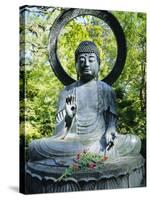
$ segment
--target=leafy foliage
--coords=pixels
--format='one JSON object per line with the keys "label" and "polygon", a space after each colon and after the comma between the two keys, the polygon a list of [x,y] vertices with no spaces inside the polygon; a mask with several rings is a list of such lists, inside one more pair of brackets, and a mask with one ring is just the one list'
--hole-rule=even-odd
{"label": "leafy foliage", "polygon": [[[21,135],[25,135],[27,143],[36,138],[45,137],[49,137],[54,133],[56,109],[58,96],[63,87],[63,86],[55,76],[48,61],[48,41],[50,28],[56,18],[62,10],[61,8],[38,7],[33,6],[31,7],[25,7],[21,9],[20,18],[20,111]],[[122,26],[126,36],[128,53],[124,70],[120,77],[113,86],[114,90],[116,91],[117,101],[118,123],[117,131],[123,134],[130,133],[139,135],[144,140],[146,136],[145,126],[146,128],[146,80],[145,76],[146,72],[146,15],[143,13],[121,12],[115,12],[111,12],[116,16]],[[102,21],[97,18],[90,16],[81,16],[71,21],[66,25],[61,34],[58,41],[58,54],[61,62],[68,74],[69,74],[76,79],[75,65],[74,60],[74,52],[79,43],[83,40],[90,40],[95,42],[98,46],[100,50],[101,68],[99,79],[104,78],[111,70],[115,62],[117,51],[115,38],[109,27]]]}
{"label": "leafy foliage", "polygon": [[104,163],[108,158],[109,157],[98,155],[100,154],[97,154],[89,152],[84,151],[81,153],[76,155],[76,159],[74,160],[75,162],[67,168],[66,168],[64,172],[57,180],[58,181],[60,181],[65,178],[72,175],[73,173],[78,171],[79,172],[84,171],[88,172],[89,170],[100,169],[103,167]]}

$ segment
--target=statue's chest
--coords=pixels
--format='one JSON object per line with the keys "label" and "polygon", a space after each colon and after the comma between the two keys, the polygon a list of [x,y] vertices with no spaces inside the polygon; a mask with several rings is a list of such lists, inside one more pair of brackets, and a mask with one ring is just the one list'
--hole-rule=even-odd
{"label": "statue's chest", "polygon": [[98,104],[98,92],[96,83],[94,82],[95,83],[83,85],[79,87],[76,88],[76,96],[77,110],[78,114],[84,116],[90,116],[90,114],[92,118],[92,116],[97,114]]}

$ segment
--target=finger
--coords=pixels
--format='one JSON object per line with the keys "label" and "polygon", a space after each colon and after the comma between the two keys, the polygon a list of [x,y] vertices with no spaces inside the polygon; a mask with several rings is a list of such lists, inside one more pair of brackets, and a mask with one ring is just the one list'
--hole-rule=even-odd
{"label": "finger", "polygon": [[73,96],[71,94],[70,99],[71,106],[73,103]]}
{"label": "finger", "polygon": [[75,94],[74,96],[73,94],[72,99],[73,104],[75,104]]}
{"label": "finger", "polygon": [[67,96],[66,101],[67,105],[68,104],[69,100]]}
{"label": "finger", "polygon": [[70,95],[70,105],[72,105],[72,95]]}
{"label": "finger", "polygon": [[68,95],[66,99],[66,102],[69,106],[70,102],[70,95]]}
{"label": "finger", "polygon": [[72,96],[68,95],[68,104],[71,105],[71,97]]}

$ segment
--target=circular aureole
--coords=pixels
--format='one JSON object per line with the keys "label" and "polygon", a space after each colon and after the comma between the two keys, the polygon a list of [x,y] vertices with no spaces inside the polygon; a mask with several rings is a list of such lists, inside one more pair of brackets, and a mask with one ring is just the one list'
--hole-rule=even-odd
{"label": "circular aureole", "polygon": [[103,81],[111,85],[117,80],[121,73],[123,69],[125,63],[127,52],[125,36],[121,26],[117,19],[109,12],[107,11],[98,10],[78,9],[65,9],[56,19],[53,24],[50,31],[49,46],[50,46],[49,59],[52,68],[54,72],[57,77],[64,85],[68,85],[71,84],[76,81],[67,74],[64,70],[61,64],[57,55],[57,45],[58,37],[61,31],[66,24],[71,20],[79,16],[83,16],[88,15],[94,16],[104,21],[110,27],[114,34],[116,39],[117,45],[117,56],[116,61],[112,70],[102,81]]}

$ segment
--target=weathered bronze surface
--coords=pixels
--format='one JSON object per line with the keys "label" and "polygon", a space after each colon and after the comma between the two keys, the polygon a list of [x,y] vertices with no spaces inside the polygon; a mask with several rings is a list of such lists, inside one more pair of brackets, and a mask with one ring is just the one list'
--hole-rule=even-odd
{"label": "weathered bronze surface", "polygon": [[[125,135],[118,134],[116,130],[116,122],[117,116],[115,108],[115,94],[110,85],[116,80],[122,71],[126,56],[126,45],[123,32],[118,22],[113,15],[105,11],[98,11],[78,9],[70,9],[64,11],[56,20],[51,30],[50,43],[51,48],[49,57],[51,65],[56,75],[60,80],[66,86],[60,94],[57,111],[55,132],[53,136],[49,138],[44,138],[32,141],[29,146],[29,161],[26,167],[27,180],[33,183],[32,187],[27,183],[27,193],[73,191],[96,189],[106,189],[132,187],[141,186],[144,174],[144,161],[140,154],[141,142],[138,136],[129,134]],[[98,73],[100,69],[100,54],[98,49],[94,43],[90,41],[85,41],[81,42],[75,52],[75,57],[76,69],[78,80],[74,80],[66,74],[60,63],[56,53],[58,35],[65,24],[71,19],[78,16],[87,14],[99,17],[105,21],[113,30],[117,40],[118,53],[115,65],[111,73],[102,81],[98,80]],[[102,167],[101,171],[93,171],[91,175],[90,171],[74,173],[70,178],[65,180],[60,183],[56,181],[58,177],[66,168],[74,163],[77,154],[84,152],[82,151],[90,152],[109,157],[109,161]],[[37,192],[37,186],[39,189]]]}
{"label": "weathered bronze surface", "polygon": [[73,162],[75,156],[83,151],[96,153],[102,155],[109,155],[110,157],[123,156],[130,154],[135,154],[139,153],[141,146],[141,141],[137,136],[131,135],[121,135],[117,134],[116,129],[115,95],[112,89],[109,85],[102,81],[97,80],[100,67],[100,63],[99,50],[93,42],[89,41],[82,41],[79,45],[75,52],[76,66],[76,70],[79,80],[65,87],[65,89],[61,92],[59,100],[56,121],[56,126],[55,133],[53,137],[35,140],[29,145],[29,156],[31,161],[46,159],[46,158],[50,159],[53,165],[69,165]]}

